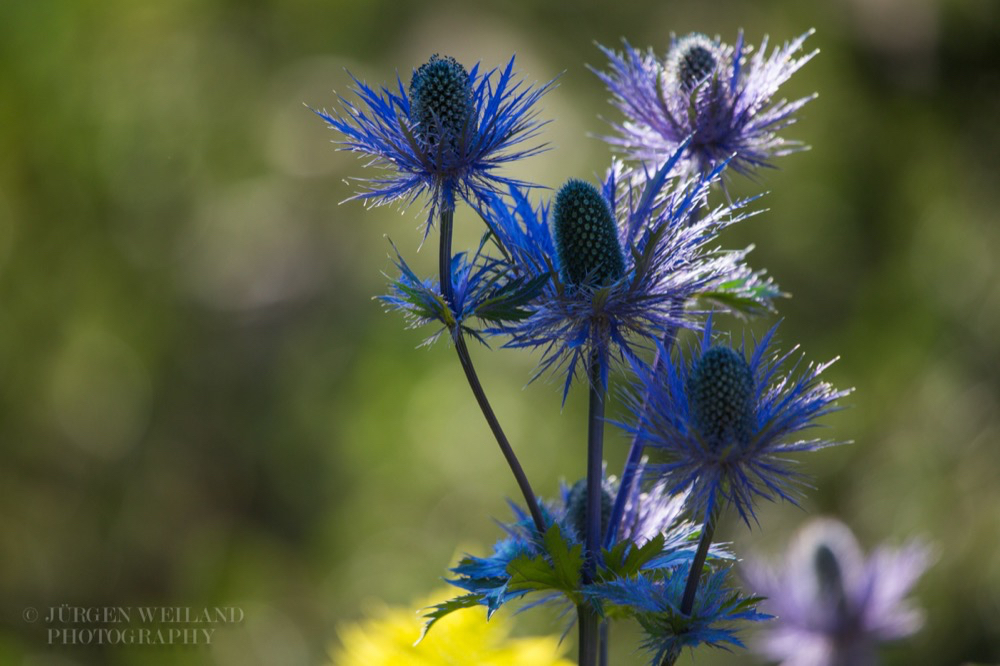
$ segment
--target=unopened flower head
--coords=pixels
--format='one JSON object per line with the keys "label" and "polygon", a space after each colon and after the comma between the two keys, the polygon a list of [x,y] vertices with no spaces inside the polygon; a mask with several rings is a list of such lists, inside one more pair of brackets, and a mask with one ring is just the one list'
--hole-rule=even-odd
{"label": "unopened flower head", "polygon": [[624,272],[624,261],[616,227],[609,202],[596,187],[583,181],[571,179],[558,192],[555,203],[553,228],[558,256],[562,271],[562,279],[565,284],[574,287],[587,284],[597,286],[609,284],[621,278]]}
{"label": "unopened flower head", "polygon": [[443,140],[449,144],[438,146],[441,151],[457,152],[465,136],[476,130],[472,125],[475,121],[472,91],[467,70],[452,57],[442,57],[436,54],[430,60],[415,71],[410,82],[409,95],[411,103],[410,116],[414,123],[413,130],[417,137],[431,147],[437,146]]}
{"label": "unopened flower head", "polygon": [[[704,207],[709,188],[720,176],[722,165],[704,178],[674,182],[667,176],[683,152],[683,147],[657,173],[644,181],[640,189],[616,164],[601,188],[571,180],[558,192],[551,230],[548,204],[535,207],[517,190],[512,191],[512,202],[495,196],[485,213],[492,229],[509,255],[516,275],[551,274],[553,278],[530,306],[531,316],[491,331],[510,335],[510,347],[540,347],[543,351],[539,373],[555,367],[566,369],[564,397],[580,364],[597,352],[600,358],[629,362],[637,358],[638,348],[654,348],[669,331],[694,325],[697,310],[685,310],[686,303],[721,282],[743,280],[750,272],[744,262],[748,250],[724,251],[713,246],[719,230],[748,216],[746,199],[713,209]],[[608,362],[600,368],[601,382],[606,386]]]}
{"label": "unopened flower head", "polygon": [[477,64],[469,73],[455,58],[435,55],[414,71],[408,88],[400,78],[395,86],[377,90],[354,77],[354,92],[360,99],[356,102],[340,97],[341,110],[315,112],[344,137],[339,142],[343,148],[372,158],[368,165],[385,169],[380,176],[362,180],[363,190],[350,198],[363,198],[374,206],[400,200],[408,204],[426,194],[428,198],[428,229],[439,212],[454,210],[457,197],[478,205],[486,193],[522,183],[496,173],[502,165],[543,151],[544,145],[524,145],[535,138],[542,123],[537,118],[536,102],[553,84],[531,87],[516,79],[513,57],[505,67],[482,72]]}
{"label": "unopened flower head", "polygon": [[690,486],[692,510],[704,513],[706,518],[724,501],[731,501],[745,522],[755,517],[754,504],[758,499],[795,501],[803,479],[785,454],[818,449],[836,443],[822,439],[791,439],[820,417],[836,408],[836,400],[847,394],[818,379],[820,374],[830,364],[808,365],[797,377],[781,371],[793,353],[777,354],[769,348],[777,327],[772,328],[749,355],[744,345],[737,350],[713,338],[712,324],[709,320],[700,347],[660,365],[657,370],[636,366],[637,383],[630,394],[632,420],[624,426],[644,443],[652,456],[658,451],[663,461],[650,466],[650,471],[674,492]]}
{"label": "unopened flower head", "polygon": [[931,562],[928,547],[915,542],[898,549],[882,547],[866,558],[849,528],[834,519],[816,519],[801,530],[780,562],[769,565],[758,562],[748,563],[744,573],[752,590],[768,598],[763,607],[778,617],[767,626],[758,647],[760,653],[787,666],[874,666],[877,662],[878,643],[901,638],[915,633],[923,623],[921,611],[906,600],[910,590]]}
{"label": "unopened flower head", "polygon": [[609,61],[609,72],[594,71],[610,90],[613,102],[625,119],[612,125],[618,134],[606,140],[619,147],[625,156],[655,170],[689,137],[691,142],[679,167],[685,171],[705,173],[732,156],[732,169],[745,175],[762,166],[771,166],[773,158],[804,149],[800,143],[783,139],[778,133],[795,122],[795,113],[814,96],[791,101],[774,99],[780,86],[817,52],[796,56],[811,31],[769,53],[766,37],[757,50],[745,47],[741,32],[734,47],[697,33],[678,38],[673,36],[666,56],[661,57],[651,50],[642,52],[625,43],[622,53],[601,46]]}

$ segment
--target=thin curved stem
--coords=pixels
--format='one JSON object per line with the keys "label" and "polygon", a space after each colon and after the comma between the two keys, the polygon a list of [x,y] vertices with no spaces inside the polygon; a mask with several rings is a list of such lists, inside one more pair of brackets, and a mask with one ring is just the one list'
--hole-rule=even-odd
{"label": "thin curved stem", "polygon": [[703,527],[697,551],[691,565],[680,609],[681,613],[685,615],[690,615],[694,604],[697,589],[712,540],[716,521],[716,512],[710,510]]}
{"label": "thin curved stem", "polygon": [[453,335],[457,353],[469,384],[483,414],[518,484],[539,535],[545,533],[546,527],[537,499],[523,470],[485,394],[471,360],[464,337],[460,331]]}
{"label": "thin curved stem", "polygon": [[[451,332],[457,354],[469,385],[484,416],[510,468],[521,491],[537,531],[540,535],[545,532],[546,526],[538,501],[522,468],[490,404],[473,365],[461,327],[455,326]],[[454,292],[452,283],[451,264],[452,260],[451,247],[454,211],[448,210],[441,213],[440,220],[439,272],[440,276],[441,294],[449,307],[454,308]]]}

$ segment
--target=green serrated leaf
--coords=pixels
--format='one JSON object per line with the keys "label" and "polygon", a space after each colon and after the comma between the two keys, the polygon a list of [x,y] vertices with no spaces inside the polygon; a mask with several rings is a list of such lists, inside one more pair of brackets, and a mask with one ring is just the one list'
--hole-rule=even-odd
{"label": "green serrated leaf", "polygon": [[423,616],[429,619],[424,626],[420,636],[415,643],[416,644],[422,641],[429,631],[432,626],[439,620],[453,612],[458,610],[480,606],[483,596],[479,594],[467,594],[433,606],[433,610]]}
{"label": "green serrated leaf", "polygon": [[643,566],[661,554],[665,543],[664,535],[658,535],[638,548],[630,541],[619,542],[610,551],[604,550],[604,565],[597,575],[598,580],[611,580],[617,578],[628,578],[636,575],[642,570]]}
{"label": "green serrated leaf", "polygon": [[557,525],[552,525],[543,536],[543,543],[546,553],[534,556],[522,555],[511,561],[507,569],[512,578],[507,588],[514,590],[552,590],[562,592],[574,599],[578,594],[581,573],[584,561],[582,544],[571,545],[562,535]]}

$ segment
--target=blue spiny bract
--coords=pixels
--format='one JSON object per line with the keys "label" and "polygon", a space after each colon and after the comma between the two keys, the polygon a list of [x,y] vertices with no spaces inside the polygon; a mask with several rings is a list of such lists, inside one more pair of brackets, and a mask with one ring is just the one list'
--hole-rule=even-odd
{"label": "blue spiny bract", "polygon": [[556,247],[561,266],[562,279],[567,285],[576,286],[583,285],[602,286],[612,283],[621,278],[625,271],[624,259],[617,235],[616,227],[608,202],[592,184],[571,178],[558,192],[555,203],[553,228]]}

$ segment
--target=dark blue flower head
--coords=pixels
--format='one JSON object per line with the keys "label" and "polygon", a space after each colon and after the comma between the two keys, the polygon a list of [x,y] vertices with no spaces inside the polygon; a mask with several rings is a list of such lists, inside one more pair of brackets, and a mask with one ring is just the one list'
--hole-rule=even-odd
{"label": "dark blue flower head", "polygon": [[705,173],[732,156],[732,168],[745,176],[758,167],[771,166],[772,159],[804,148],[800,143],[783,139],[778,132],[795,122],[795,113],[814,96],[791,101],[773,99],[781,85],[817,52],[795,57],[811,31],[768,54],[766,37],[756,52],[744,47],[742,32],[732,47],[698,33],[679,38],[673,37],[667,55],[663,59],[650,50],[644,53],[625,43],[623,53],[600,47],[609,59],[609,72],[594,71],[608,88],[626,120],[613,125],[619,135],[607,138],[628,157],[654,170],[664,163],[685,140],[691,138],[684,160],[678,165],[683,171]]}
{"label": "dark blue flower head", "polygon": [[[490,332],[510,335],[509,347],[540,347],[543,353],[538,374],[556,366],[566,368],[564,398],[581,361],[597,350],[601,357],[619,361],[637,358],[638,349],[655,347],[669,331],[694,326],[701,311],[693,301],[726,285],[738,285],[742,295],[763,308],[776,292],[743,262],[748,251],[722,251],[714,245],[720,230],[750,215],[744,209],[750,200],[741,200],[711,210],[704,207],[710,186],[720,177],[723,165],[702,178],[675,182],[667,176],[685,151],[683,145],[661,169],[637,187],[617,163],[600,189],[572,180],[557,194],[554,219],[550,229],[548,205],[533,207],[522,193],[513,189],[510,202],[495,196],[484,215],[508,255],[515,274],[527,276],[550,274],[552,279],[528,308],[532,313],[524,319],[495,328]],[[606,384],[608,363],[601,367],[601,381]]]}
{"label": "dark blue flower head", "polygon": [[821,666],[871,666],[877,663],[876,649],[879,643],[904,637],[916,632],[922,624],[923,614],[906,600],[910,590],[931,563],[930,551],[924,544],[913,542],[898,549],[881,547],[867,559],[849,528],[835,519],[821,518],[812,521],[800,530],[782,560],[773,566],[751,560],[743,570],[750,588],[768,598],[762,606],[778,617],[768,624],[756,648],[760,653],[789,666],[805,663]]}
{"label": "dark blue flower head", "polygon": [[411,104],[410,115],[415,135],[429,146],[437,146],[442,138],[449,144],[440,146],[441,150],[457,151],[471,132],[476,131],[470,125],[475,122],[473,97],[467,70],[452,57],[441,57],[435,53],[429,61],[415,70],[410,83],[409,94]]}
{"label": "dark blue flower head", "polygon": [[537,118],[536,101],[552,86],[552,82],[539,87],[527,86],[515,78],[513,57],[504,68],[481,72],[478,65],[469,72],[453,58],[436,55],[415,70],[408,90],[399,78],[395,87],[377,90],[353,77],[358,103],[340,97],[341,110],[315,112],[344,137],[338,142],[346,149],[372,158],[369,165],[386,169],[382,176],[362,180],[365,189],[350,198],[362,198],[375,206],[400,200],[409,205],[426,193],[428,197],[428,229],[439,212],[453,210],[457,197],[477,205],[487,193],[524,183],[496,173],[502,165],[542,152],[544,145],[523,146],[536,137],[542,124]]}
{"label": "dark blue flower head", "polygon": [[743,355],[726,346],[717,345],[703,353],[688,377],[687,388],[692,423],[708,445],[717,449],[728,445],[746,447],[753,429],[754,412],[753,408],[754,390],[752,373]]}
{"label": "dark blue flower head", "polygon": [[836,443],[821,439],[790,440],[799,432],[814,425],[815,419],[836,409],[836,401],[850,391],[838,391],[818,377],[829,364],[809,365],[796,377],[781,372],[793,352],[782,355],[769,350],[777,327],[771,328],[748,357],[745,347],[734,349],[713,341],[711,319],[706,327],[700,348],[661,365],[656,371],[636,364],[636,385],[628,396],[633,418],[624,428],[640,438],[651,454],[658,450],[663,461],[649,466],[649,473],[666,483],[672,492],[690,487],[692,510],[709,515],[725,500],[732,503],[745,523],[755,518],[754,503],[759,499],[773,500],[781,498],[794,503],[803,479],[793,468],[794,462],[785,456],[789,453],[815,450]]}
{"label": "dark blue flower head", "polygon": [[609,203],[596,187],[583,181],[571,179],[557,193],[554,211],[553,229],[559,262],[562,268],[562,279],[565,284],[573,287],[582,286],[601,286],[609,284],[621,278],[624,272],[624,261],[616,227]]}

